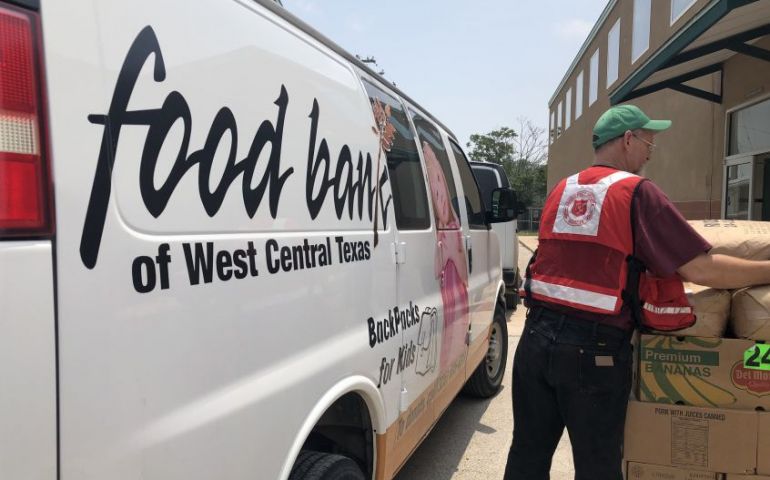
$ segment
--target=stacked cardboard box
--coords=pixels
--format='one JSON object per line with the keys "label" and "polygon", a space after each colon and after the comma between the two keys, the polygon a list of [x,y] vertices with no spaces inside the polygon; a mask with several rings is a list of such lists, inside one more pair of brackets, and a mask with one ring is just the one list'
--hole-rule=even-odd
{"label": "stacked cardboard box", "polygon": [[712,409],[631,401],[627,412],[625,450],[625,456],[627,461],[699,471],[737,473],[755,473],[757,465],[757,455],[758,433],[756,412],[724,409]]}
{"label": "stacked cardboard box", "polygon": [[640,401],[693,406],[753,410],[757,409],[770,410],[770,372],[744,368],[744,352],[756,344],[753,340],[718,338],[680,337],[660,335],[642,335],[640,339],[638,397]]}
{"label": "stacked cardboard box", "polygon": [[714,473],[670,467],[633,462],[629,462],[627,466],[626,475],[626,480],[722,480],[722,475]]}
{"label": "stacked cardboard box", "polygon": [[[667,335],[640,335],[636,363],[636,399],[630,401],[627,416],[625,449],[627,480],[661,479],[696,480],[770,480],[770,412],[770,376],[770,372],[744,368],[744,352],[753,347],[756,341],[770,340],[770,285],[730,292],[729,333],[740,338],[718,338],[725,333],[723,318],[715,314],[717,302],[710,301],[710,316],[699,314],[700,328]],[[733,222],[725,220],[690,222],[714,247],[713,253],[723,253],[750,259],[770,259],[770,222]],[[721,296],[711,291],[712,300]]]}

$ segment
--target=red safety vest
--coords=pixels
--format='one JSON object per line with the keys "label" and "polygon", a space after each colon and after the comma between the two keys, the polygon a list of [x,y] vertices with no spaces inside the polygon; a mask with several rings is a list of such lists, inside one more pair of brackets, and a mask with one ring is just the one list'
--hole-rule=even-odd
{"label": "red safety vest", "polygon": [[[547,199],[543,209],[539,234],[539,247],[527,279],[529,295],[535,300],[562,305],[588,312],[617,316],[624,302],[623,293],[629,280],[629,260],[633,255],[634,246],[631,217],[632,201],[636,188],[643,178],[630,173],[604,167],[591,167],[560,182]],[[641,321],[645,326],[658,330],[677,330],[692,325],[695,319],[680,277],[658,278],[644,272],[639,280],[638,297],[641,302]]]}

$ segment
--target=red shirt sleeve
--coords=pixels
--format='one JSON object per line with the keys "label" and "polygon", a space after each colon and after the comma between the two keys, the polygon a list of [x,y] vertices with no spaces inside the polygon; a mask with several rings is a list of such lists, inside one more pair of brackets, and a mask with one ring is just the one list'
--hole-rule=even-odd
{"label": "red shirt sleeve", "polygon": [[661,277],[673,275],[677,269],[702,253],[707,252],[713,247],[692,228],[660,188],[650,181],[644,180],[639,185],[633,200],[633,214],[635,249],[635,256],[642,261],[650,272]]}

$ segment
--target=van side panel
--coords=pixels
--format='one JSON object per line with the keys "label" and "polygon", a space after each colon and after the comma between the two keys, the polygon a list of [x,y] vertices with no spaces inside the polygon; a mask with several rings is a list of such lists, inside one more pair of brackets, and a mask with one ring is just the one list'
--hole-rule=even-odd
{"label": "van side panel", "polygon": [[[451,244],[474,254],[468,320],[459,291],[441,288],[443,258],[436,259],[441,237],[434,222],[407,232],[396,231],[393,196],[380,137],[367,93],[351,64],[256,1],[244,0],[183,0],[116,2],[80,0],[73,2],[45,2],[42,7],[56,209],[55,247],[42,245],[24,268],[38,269],[38,278],[55,278],[58,350],[53,349],[53,286],[34,289],[42,292],[34,369],[39,377],[40,402],[26,405],[41,412],[37,429],[40,465],[56,474],[55,443],[58,434],[60,480],[284,479],[318,418],[342,437],[350,424],[338,410],[327,416],[326,411],[341,395],[359,393],[373,418],[354,435],[372,436],[376,443],[377,478],[391,478],[462,386],[483,350],[500,280],[499,243],[488,231],[462,232],[455,224]],[[460,309],[463,330],[446,336],[447,313]],[[23,276],[22,266],[4,260],[0,250],[0,272]],[[0,307],[20,312],[26,298],[0,298]],[[51,409],[58,380],[59,431]],[[311,439],[324,449],[327,429]],[[405,175],[415,189],[427,178]],[[0,370],[0,381],[19,379]],[[469,340],[475,361],[467,364]],[[409,120],[391,128],[409,130]]]}
{"label": "van side panel", "polygon": [[44,18],[57,205],[59,321],[61,479],[280,479],[294,459],[290,452],[322,398],[348,375],[365,377],[379,388],[386,418],[373,420],[373,425],[391,425],[398,416],[399,381],[382,383],[382,359],[398,355],[391,342],[380,342],[373,324],[397,307],[395,262],[391,251],[395,230],[389,184],[383,184],[378,246],[373,245],[374,161],[379,147],[369,102],[349,65],[255,3],[218,0],[139,2],[46,3]]}
{"label": "van side panel", "polygon": [[0,242],[0,337],[0,477],[11,479],[56,479],[56,407],[54,294],[53,289],[52,252],[50,241]]}

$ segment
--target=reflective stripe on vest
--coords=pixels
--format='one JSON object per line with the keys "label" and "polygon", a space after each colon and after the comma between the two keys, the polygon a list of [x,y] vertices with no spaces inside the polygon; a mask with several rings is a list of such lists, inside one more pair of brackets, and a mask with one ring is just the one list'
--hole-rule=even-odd
{"label": "reflective stripe on vest", "polygon": [[662,315],[670,315],[689,314],[693,312],[692,307],[658,307],[653,305],[649,303],[644,303],[643,308],[648,311],[655,314]]}
{"label": "reflective stripe on vest", "polygon": [[662,278],[654,277],[646,273],[640,278],[640,297],[644,301],[642,309],[642,323],[655,330],[668,331],[674,331],[691,326],[695,321],[694,311],[684,290],[681,280],[676,276]]}
{"label": "reflective stripe on vest", "polygon": [[587,290],[532,279],[530,282],[530,291],[535,294],[545,297],[549,300],[558,303],[567,302],[610,314],[614,312],[616,308],[618,300],[617,296],[598,293]]}

